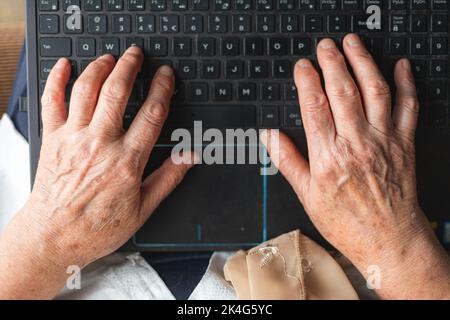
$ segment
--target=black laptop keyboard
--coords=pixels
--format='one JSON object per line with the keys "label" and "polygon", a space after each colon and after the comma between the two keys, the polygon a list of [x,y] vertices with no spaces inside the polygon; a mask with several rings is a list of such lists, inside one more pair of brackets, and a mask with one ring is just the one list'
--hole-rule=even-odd
{"label": "black laptop keyboard", "polygon": [[[426,127],[449,127],[450,74],[449,61],[449,0],[277,0],[37,0],[38,52],[41,92],[49,72],[58,57],[68,57],[73,63],[72,83],[94,58],[107,52],[119,57],[129,45],[136,44],[144,49],[146,58],[143,69],[135,85],[124,120],[125,127],[129,125],[146,95],[152,75],[159,66],[167,64],[175,68],[177,77],[177,88],[169,121],[173,127],[192,127],[193,120],[203,120],[205,127],[251,127],[298,128],[302,126],[297,100],[297,94],[292,78],[292,68],[300,56],[315,60],[315,45],[325,37],[333,37],[339,45],[346,33],[356,32],[361,35],[391,84],[394,63],[401,57],[409,57],[412,61],[423,109],[420,124]],[[365,12],[369,5],[379,5],[382,9],[381,30],[369,30],[366,24],[368,16]],[[71,16],[65,13],[70,5],[80,6],[83,18],[80,30],[69,29],[66,22]],[[69,84],[67,98],[71,89]]]}

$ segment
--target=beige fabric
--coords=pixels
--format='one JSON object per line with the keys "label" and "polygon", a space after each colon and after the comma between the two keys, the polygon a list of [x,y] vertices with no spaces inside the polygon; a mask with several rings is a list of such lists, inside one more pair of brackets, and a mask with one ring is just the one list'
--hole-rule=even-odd
{"label": "beige fabric", "polygon": [[339,264],[329,255],[327,251],[305,236],[298,231],[294,231],[262,244],[255,248],[248,251],[240,251],[228,260],[224,268],[225,277],[233,286],[239,299],[244,300],[313,300],[317,299],[326,300],[334,299],[341,300],[353,300],[359,298]]}

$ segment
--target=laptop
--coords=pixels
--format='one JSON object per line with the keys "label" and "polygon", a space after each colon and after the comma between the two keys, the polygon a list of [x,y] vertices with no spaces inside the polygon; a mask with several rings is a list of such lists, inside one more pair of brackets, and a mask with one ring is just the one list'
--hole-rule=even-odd
{"label": "laptop", "polygon": [[[159,66],[167,64],[176,70],[177,86],[168,120],[144,175],[151,174],[180,142],[172,135],[176,130],[192,138],[194,147],[213,158],[222,153],[227,155],[226,161],[205,163],[194,168],[174,193],[168,197],[124,248],[142,251],[195,251],[230,250],[251,247],[281,234],[298,228],[323,245],[327,245],[309,220],[293,191],[281,175],[271,171],[270,161],[258,141],[247,137],[239,143],[225,138],[229,132],[256,132],[263,128],[275,128],[287,133],[304,154],[307,150],[292,72],[294,63],[302,56],[316,61],[315,46],[323,37],[332,37],[339,45],[346,33],[353,32],[361,35],[389,83],[393,84],[393,66],[400,57],[410,57],[414,69],[422,107],[417,138],[417,165],[420,202],[443,244],[450,244],[450,133],[449,0],[147,0],[27,0],[28,101],[31,165],[32,178],[36,171],[41,143],[40,99],[50,70],[60,56],[70,58],[73,68],[71,85],[91,61],[102,54],[109,53],[118,57],[133,43],[145,51],[145,64],[136,82],[124,119],[124,129],[128,128],[143,101],[153,74]],[[211,134],[223,134],[224,139],[214,144],[211,152]],[[70,96],[71,87],[69,83],[66,96]],[[246,156],[243,162],[239,157],[243,152]]]}

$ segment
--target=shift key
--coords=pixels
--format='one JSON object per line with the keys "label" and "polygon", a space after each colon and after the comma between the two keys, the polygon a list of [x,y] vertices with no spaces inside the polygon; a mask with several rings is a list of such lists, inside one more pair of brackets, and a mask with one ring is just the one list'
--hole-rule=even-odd
{"label": "shift key", "polygon": [[72,44],[70,38],[40,38],[40,55],[43,57],[66,57],[71,56],[72,52]]}

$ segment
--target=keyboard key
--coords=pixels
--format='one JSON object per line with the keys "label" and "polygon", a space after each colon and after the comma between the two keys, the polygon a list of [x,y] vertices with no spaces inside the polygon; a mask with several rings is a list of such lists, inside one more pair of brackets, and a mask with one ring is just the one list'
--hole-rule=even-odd
{"label": "keyboard key", "polygon": [[264,55],[264,49],[265,45],[264,44],[265,42],[263,38],[246,38],[245,41],[245,55],[254,56],[259,56]]}
{"label": "keyboard key", "polygon": [[260,112],[261,118],[261,127],[264,128],[278,128],[279,126],[279,110],[277,106],[263,106],[261,109],[261,114]]}
{"label": "keyboard key", "polygon": [[235,6],[236,10],[249,10],[253,9],[253,0],[235,0]]}
{"label": "keyboard key", "polygon": [[110,54],[116,57],[120,56],[120,42],[119,38],[111,37],[107,38],[102,38],[101,41],[101,54]]}
{"label": "keyboard key", "polygon": [[257,32],[262,33],[274,33],[276,30],[276,16],[274,15],[258,15],[257,18],[257,24],[256,28]]}
{"label": "keyboard key", "polygon": [[231,7],[232,0],[213,0],[214,4],[215,11],[216,10],[222,11],[225,10],[230,10],[232,6]]}
{"label": "keyboard key", "polygon": [[150,56],[154,57],[158,57],[167,56],[168,54],[168,43],[167,38],[157,37],[153,37],[149,39],[148,44],[148,52]]}
{"label": "keyboard key", "polygon": [[59,16],[57,15],[51,15],[45,14],[47,15],[40,15],[39,18],[39,29],[40,33],[45,34],[55,34],[59,33]]}
{"label": "keyboard key", "polygon": [[233,97],[233,91],[232,84],[228,82],[216,82],[214,86],[214,100],[217,101],[222,102],[231,101]]}
{"label": "keyboard key", "polygon": [[126,40],[126,47],[124,48],[125,50],[132,46],[137,46],[143,50],[145,50],[144,39],[139,37],[127,37]]}
{"label": "keyboard key", "polygon": [[323,32],[323,17],[320,15],[306,15],[305,18],[305,31],[308,32],[316,33]]}
{"label": "keyboard key", "polygon": [[106,10],[109,11],[121,11],[124,9],[124,5],[123,1],[125,0],[107,0],[106,3]]}
{"label": "keyboard key", "polygon": [[249,15],[233,15],[232,18],[232,32],[235,33],[249,33],[252,31],[251,24],[251,18],[253,18]]}
{"label": "keyboard key", "polygon": [[448,108],[446,105],[439,103],[441,104],[433,104],[431,105],[426,109],[427,113],[427,123],[429,127],[433,127],[440,128],[447,127],[448,123]]}
{"label": "keyboard key", "polygon": [[278,0],[278,9],[283,10],[288,10],[286,11],[294,10],[296,7],[296,1],[294,0]]}
{"label": "keyboard key", "polygon": [[393,10],[406,10],[408,8],[407,4],[407,0],[390,0],[390,8]]}
{"label": "keyboard key", "polygon": [[187,98],[189,102],[207,102],[209,97],[209,91],[208,93],[209,88],[207,83],[189,83],[187,87]]}
{"label": "keyboard key", "polygon": [[435,14],[437,15],[432,15],[432,31],[435,32],[449,32],[448,15],[438,14],[440,15]]}
{"label": "keyboard key", "polygon": [[257,10],[265,11],[272,10],[273,8],[273,0],[256,0],[256,6]]}
{"label": "keyboard key", "polygon": [[107,33],[107,16],[105,15],[89,15],[88,18],[88,33],[95,34],[102,34]]}
{"label": "keyboard key", "polygon": [[428,31],[428,16],[426,15],[421,15],[415,14],[411,16],[411,32],[418,33],[423,33]]}
{"label": "keyboard key", "polygon": [[244,77],[245,76],[244,67],[244,62],[240,60],[230,60],[226,62],[226,75],[228,79],[239,79]]}
{"label": "keyboard key", "polygon": [[131,16],[129,15],[113,15],[112,18],[112,32],[115,33],[130,33],[131,31]]}
{"label": "keyboard key", "polygon": [[297,106],[285,106],[284,111],[284,126],[288,128],[299,128],[303,126],[303,125],[300,112],[300,108]]}
{"label": "keyboard key", "polygon": [[209,10],[209,0],[193,0],[193,10],[204,11]]}
{"label": "keyboard key", "polygon": [[446,60],[435,60],[431,61],[430,75],[433,77],[442,78],[447,77],[449,76],[448,71],[448,61]]}
{"label": "keyboard key", "polygon": [[102,9],[102,0],[84,0],[84,5],[83,7],[85,11],[101,11]]}
{"label": "keyboard key", "polygon": [[319,8],[317,0],[300,0],[299,3],[299,9],[302,10],[315,10]]}
{"label": "keyboard key", "polygon": [[346,11],[352,11],[360,9],[361,0],[343,0],[343,10]]}
{"label": "keyboard key", "polygon": [[428,48],[428,39],[424,37],[415,37],[411,39],[411,46],[410,51],[412,55],[427,55],[429,51]]}
{"label": "keyboard key", "polygon": [[197,76],[197,71],[196,73],[197,65],[197,64],[195,60],[180,60],[177,65],[176,72],[180,80],[195,79]]}
{"label": "keyboard key", "polygon": [[167,5],[166,0],[150,0],[150,10],[153,11],[164,11],[167,9]]}
{"label": "keyboard key", "polygon": [[186,15],[185,17],[184,32],[187,33],[202,33],[203,31],[203,15],[199,15],[195,14],[197,15]]}
{"label": "keyboard key", "polygon": [[347,17],[344,15],[330,15],[328,18],[328,28],[329,32],[340,33],[349,31]]}
{"label": "keyboard key", "polygon": [[449,54],[448,45],[448,38],[440,37],[433,37],[431,43],[431,53],[434,55],[447,55]]}
{"label": "keyboard key", "polygon": [[444,80],[434,80],[430,82],[428,86],[428,96],[431,101],[446,101],[448,97],[448,89],[446,85],[446,81]]}
{"label": "keyboard key", "polygon": [[261,96],[262,100],[267,101],[276,101],[280,100],[280,85],[278,84],[266,83],[262,85],[261,90]]}
{"label": "keyboard key", "polygon": [[209,37],[207,38],[198,38],[197,41],[197,54],[200,56],[214,56],[216,53],[216,42],[214,38]]}
{"label": "keyboard key", "polygon": [[137,15],[136,18],[136,28],[138,33],[154,33],[156,29],[155,24],[155,16],[153,15],[149,15],[145,14],[147,15]]}
{"label": "keyboard key", "polygon": [[188,4],[187,0],[172,0],[172,10],[175,11],[184,11],[188,9]]}
{"label": "keyboard key", "polygon": [[394,33],[405,33],[407,30],[407,16],[405,15],[391,15],[390,18],[390,31]]}
{"label": "keyboard key", "polygon": [[163,33],[178,33],[179,31],[179,17],[176,15],[161,15],[160,18],[160,31]]}
{"label": "keyboard key", "polygon": [[202,71],[202,76],[201,74],[202,79],[216,79],[220,78],[221,72],[221,64],[219,60],[207,60],[209,61],[204,61],[203,60],[201,69]]}
{"label": "keyboard key", "polygon": [[50,75],[51,70],[54,66],[56,64],[57,60],[45,60],[40,62],[40,75],[42,80],[47,80],[49,73]]}
{"label": "keyboard key", "polygon": [[72,43],[70,38],[40,38],[40,55],[43,57],[67,57],[72,55]]}
{"label": "keyboard key", "polygon": [[182,38],[178,37],[173,39],[173,52],[174,56],[191,56],[192,52],[192,48],[191,39],[189,38],[184,37]]}
{"label": "keyboard key", "polygon": [[293,54],[297,56],[308,56],[312,54],[311,38],[294,38],[293,41]]}
{"label": "keyboard key", "polygon": [[320,8],[324,10],[337,10],[341,8],[341,0],[320,0]]}
{"label": "keyboard key", "polygon": [[269,38],[269,55],[272,56],[282,56],[287,55],[290,51],[290,43],[287,38]]}
{"label": "keyboard key", "polygon": [[234,37],[225,37],[227,38],[222,38],[221,45],[221,55],[226,56],[235,56],[240,55],[241,52],[240,47],[240,38]]}
{"label": "keyboard key", "polygon": [[96,42],[94,38],[81,38],[77,39],[77,56],[82,57],[94,57],[96,54]]}
{"label": "keyboard key", "polygon": [[273,62],[273,74],[274,78],[281,79],[287,79],[291,78],[292,65],[290,61],[286,60],[277,60]]}
{"label": "keyboard key", "polygon": [[412,0],[411,3],[411,9],[416,10],[424,10],[428,9],[428,7],[429,1],[419,0]]}
{"label": "keyboard key", "polygon": [[58,0],[39,0],[39,10],[44,11],[58,11],[59,9],[59,4]]}
{"label": "keyboard key", "polygon": [[425,60],[413,60],[411,61],[413,72],[414,74],[416,79],[421,79],[426,78],[427,74],[428,74],[427,61]]}
{"label": "keyboard key", "polygon": [[390,53],[393,55],[405,55],[407,51],[407,43],[406,38],[391,38],[390,41]]}
{"label": "keyboard key", "polygon": [[284,33],[295,33],[300,31],[300,16],[292,14],[285,14],[281,15],[281,32]]}
{"label": "keyboard key", "polygon": [[65,14],[63,17],[63,25],[64,33],[69,34],[79,34],[83,33],[84,28],[83,27],[83,15],[78,18],[72,14]]}
{"label": "keyboard key", "polygon": [[241,101],[252,101],[256,100],[258,95],[257,92],[257,85],[254,83],[240,83],[238,87],[238,100]]}
{"label": "keyboard key", "polygon": [[450,8],[449,4],[449,0],[432,0],[432,6],[433,10],[449,10]]}
{"label": "keyboard key", "polygon": [[257,79],[266,78],[269,76],[269,70],[268,63],[267,61],[259,60],[253,60],[249,62],[249,78],[253,79]]}
{"label": "keyboard key", "polygon": [[228,17],[227,15],[217,14],[212,14],[214,15],[209,15],[209,23],[208,32],[213,33],[226,33],[228,30]]}
{"label": "keyboard key", "polygon": [[128,10],[131,11],[141,11],[145,10],[145,0],[127,0],[128,2]]}
{"label": "keyboard key", "polygon": [[293,84],[286,84],[285,87],[285,100],[288,101],[298,101],[298,94],[296,86],[292,83]]}

